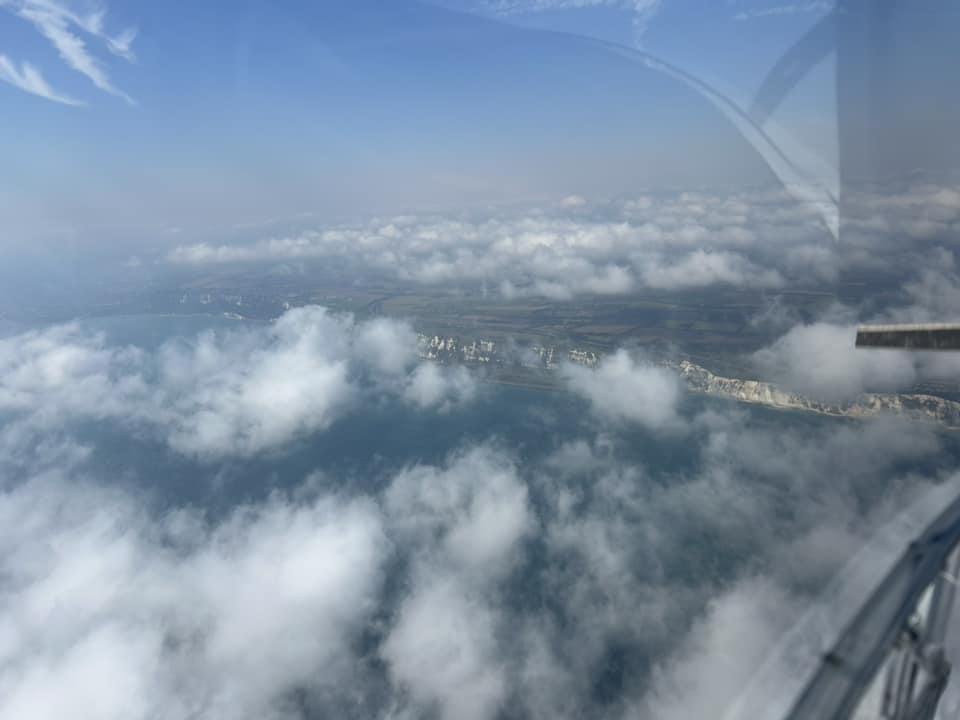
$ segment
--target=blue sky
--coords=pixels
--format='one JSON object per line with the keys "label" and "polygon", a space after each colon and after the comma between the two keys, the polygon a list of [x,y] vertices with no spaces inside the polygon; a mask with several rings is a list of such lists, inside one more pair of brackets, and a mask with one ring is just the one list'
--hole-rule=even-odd
{"label": "blue sky", "polygon": [[[719,112],[685,85],[576,37],[585,36],[647,50],[748,99],[771,63],[825,11],[823,3],[740,2],[557,0],[447,0],[445,7],[406,0],[156,3],[141,2],[79,3],[62,0],[0,0],[0,93],[6,130],[0,138],[0,207],[12,246],[72,248],[165,243],[169,232],[224,236],[236,226],[307,213],[334,218],[372,213],[460,208],[486,204],[548,202],[574,193],[592,197],[620,196],[651,187],[690,187],[767,182],[771,174]],[[796,117],[818,112],[823,88],[816,89]]]}

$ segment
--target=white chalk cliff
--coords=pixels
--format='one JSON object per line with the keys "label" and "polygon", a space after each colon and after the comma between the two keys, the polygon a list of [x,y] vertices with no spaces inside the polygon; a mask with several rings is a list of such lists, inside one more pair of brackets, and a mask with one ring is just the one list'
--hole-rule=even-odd
{"label": "white chalk cliff", "polygon": [[943,425],[952,429],[960,429],[960,403],[935,396],[919,394],[889,394],[867,393],[847,402],[833,403],[813,399],[785,390],[766,382],[728,378],[716,375],[705,368],[688,361],[684,360],[675,366],[692,391],[782,409],[796,409],[843,417],[871,417],[883,414],[897,414]]}

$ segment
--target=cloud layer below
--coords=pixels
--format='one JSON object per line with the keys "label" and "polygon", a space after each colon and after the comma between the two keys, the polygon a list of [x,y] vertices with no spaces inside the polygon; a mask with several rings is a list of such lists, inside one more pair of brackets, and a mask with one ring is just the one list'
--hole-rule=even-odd
{"label": "cloud layer below", "polygon": [[[97,476],[75,431],[92,420],[122,424],[134,444],[145,431],[196,462],[197,482],[216,481],[215,460],[283,452],[293,439],[323,432],[335,418],[387,397],[442,413],[471,395],[469,376],[417,363],[409,327],[387,320],[359,323],[314,307],[289,312],[275,324],[163,343],[156,352],[111,345],[68,325],[9,338],[0,344],[0,407],[5,415],[0,490],[0,715],[37,720],[72,712],[103,720],[146,718],[440,717],[491,720],[507,710],[522,717],[683,718],[729,706],[797,613],[876,528],[895,513],[906,498],[937,480],[900,476],[890,468],[938,456],[939,442],[933,432],[901,422],[800,424],[788,431],[731,407],[685,404],[673,374],[625,352],[609,357],[595,369],[568,368],[564,377],[595,419],[536,460],[502,440],[451,448],[443,461],[410,464],[358,485],[318,474],[255,503],[241,502],[217,516],[174,502],[160,513],[117,478]],[[645,442],[685,458],[676,466],[634,449]]]}
{"label": "cloud layer below", "polygon": [[508,298],[531,294],[561,300],[583,295],[617,295],[643,290],[684,290],[713,287],[777,291],[788,288],[835,288],[839,278],[869,274],[903,278],[951,263],[960,227],[960,193],[949,183],[918,182],[910,186],[851,191],[845,201],[841,241],[837,243],[823,225],[816,208],[794,201],[787,192],[754,190],[728,193],[663,193],[614,202],[592,203],[573,195],[551,208],[457,217],[409,216],[376,219],[263,239],[250,244],[187,243],[176,247],[166,258],[177,265],[232,264],[336,259],[355,273],[423,285],[483,286]]}
{"label": "cloud layer below", "polygon": [[415,335],[407,324],[383,320],[357,324],[350,316],[336,316],[317,306],[291,310],[273,323],[225,332],[206,332],[194,338],[167,342],[154,354],[132,347],[109,346],[102,335],[89,337],[77,323],[0,339],[0,413],[8,415],[0,439],[9,448],[85,421],[110,421],[156,435],[181,454],[211,460],[228,456],[247,456],[280,448],[291,441],[322,430],[374,392],[404,398],[421,407],[448,409],[473,397],[476,382],[466,371],[419,365]]}

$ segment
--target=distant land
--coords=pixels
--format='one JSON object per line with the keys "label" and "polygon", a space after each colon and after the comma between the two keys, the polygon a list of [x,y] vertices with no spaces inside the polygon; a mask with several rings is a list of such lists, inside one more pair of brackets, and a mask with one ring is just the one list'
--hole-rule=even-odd
{"label": "distant land", "polygon": [[293,307],[315,304],[362,318],[385,316],[408,320],[419,333],[421,356],[440,362],[461,362],[488,368],[487,377],[498,382],[555,390],[561,386],[554,371],[565,361],[592,367],[606,354],[622,347],[639,350],[653,361],[674,368],[683,378],[691,391],[779,409],[799,410],[840,417],[870,417],[886,413],[910,416],[953,429],[960,428],[960,387],[949,383],[919,385],[900,395],[870,393],[844,404],[824,403],[748,377],[752,371],[748,355],[775,340],[784,325],[769,321],[779,315],[793,323],[813,320],[833,303],[881,302],[890,285],[847,282],[833,292],[801,287],[771,294],[760,291],[719,288],[551,300],[540,297],[505,298],[478,288],[457,285],[428,287],[407,285],[385,278],[350,278],[330,267],[302,273],[271,274],[258,270],[137,278],[136,273],[96,295],[80,294],[58,303],[31,303],[29,297],[20,297],[16,306],[0,307],[0,321],[26,326],[66,321],[74,318],[128,315],[210,315],[238,320],[271,320]]}
{"label": "distant land", "polygon": [[777,409],[799,410],[840,417],[866,418],[889,414],[905,416],[918,420],[938,424],[952,430],[960,429],[960,402],[925,394],[895,394],[865,393],[845,403],[831,403],[805,397],[765,382],[721,377],[685,359],[676,366],[691,391],[753,404],[758,404]]}
{"label": "distant land", "polygon": [[[763,381],[722,377],[690,360],[657,360],[659,365],[673,369],[683,378],[688,389],[693,392],[781,410],[796,410],[838,417],[861,418],[895,415],[935,424],[951,430],[960,430],[960,402],[926,394],[897,394],[865,393],[844,403],[834,403],[806,397]],[[513,383],[543,386],[559,385],[555,372],[566,362],[593,368],[603,359],[602,353],[575,347],[565,348],[537,345],[521,348],[513,346],[502,348],[492,340],[420,335],[417,339],[421,358],[444,363],[463,363],[496,368],[491,379]],[[527,374],[527,381],[523,382],[523,373]]]}

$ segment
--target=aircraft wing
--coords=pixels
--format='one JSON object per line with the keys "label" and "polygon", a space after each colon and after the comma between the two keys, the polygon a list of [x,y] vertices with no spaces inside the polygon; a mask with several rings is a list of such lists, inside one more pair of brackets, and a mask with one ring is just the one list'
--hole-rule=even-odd
{"label": "aircraft wing", "polygon": [[952,323],[932,323],[922,324],[865,325],[858,328],[856,346],[860,348],[888,348],[918,350],[960,350],[960,324]]}

